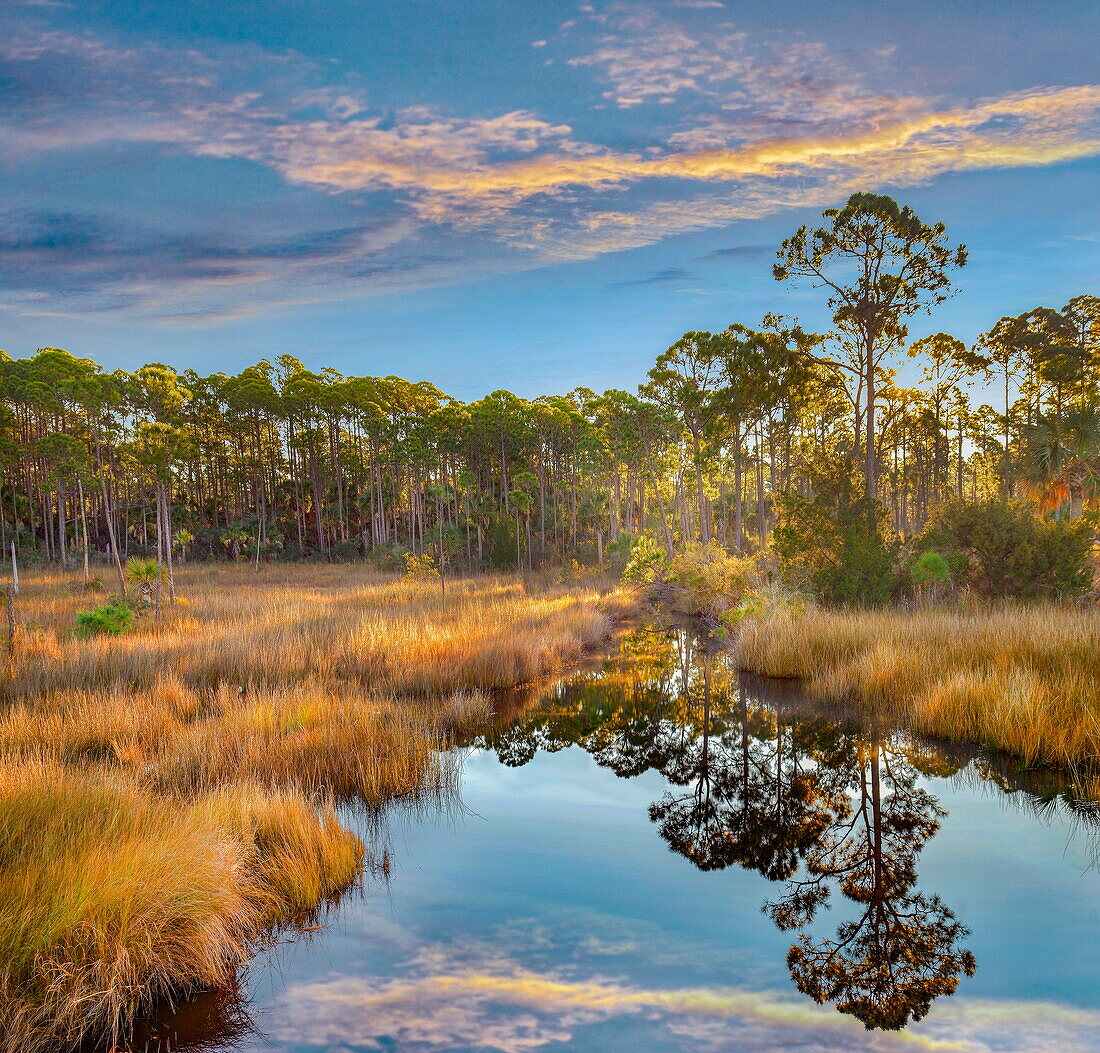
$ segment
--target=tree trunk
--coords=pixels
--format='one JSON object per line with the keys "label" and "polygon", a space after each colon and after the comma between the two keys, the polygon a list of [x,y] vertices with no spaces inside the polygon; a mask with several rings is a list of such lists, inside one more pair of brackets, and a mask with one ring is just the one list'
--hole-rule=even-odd
{"label": "tree trunk", "polygon": [[83,561],[83,588],[87,588],[89,580],[89,545],[87,519],[82,481],[78,478],[78,493],[80,508],[82,531]]}
{"label": "tree trunk", "polygon": [[174,572],[172,546],[171,515],[169,497],[169,492],[164,483],[158,481],[158,498],[160,504],[164,535],[164,542],[162,549],[166,557],[169,603],[175,604]]}
{"label": "tree trunk", "polygon": [[106,522],[111,555],[116,571],[120,588],[120,594],[124,599],[126,595],[125,578],[117,544],[116,533],[108,493],[108,484],[100,468],[100,481],[104,515]]}
{"label": "tree trunk", "polygon": [[865,463],[866,495],[873,500],[878,497],[878,466],[876,436],[875,409],[876,395],[875,359],[873,346],[867,347],[866,397],[865,444]]}
{"label": "tree trunk", "polygon": [[741,440],[738,436],[733,454],[734,464],[734,542],[737,554],[742,556],[744,547],[743,520],[743,473]]}
{"label": "tree trunk", "polygon": [[65,533],[66,529],[66,523],[64,509],[64,493],[60,480],[57,485],[57,510],[58,548],[60,563],[63,570],[68,568]]}

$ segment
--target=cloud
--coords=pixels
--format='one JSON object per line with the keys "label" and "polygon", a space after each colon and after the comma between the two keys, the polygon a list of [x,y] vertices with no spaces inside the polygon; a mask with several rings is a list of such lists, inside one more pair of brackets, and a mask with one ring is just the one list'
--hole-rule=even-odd
{"label": "cloud", "polygon": [[892,51],[873,50],[844,58],[817,42],[752,36],[731,22],[690,15],[690,11],[724,6],[704,0],[682,0],[674,6],[689,12],[687,22],[668,18],[655,6],[615,3],[603,14],[592,14],[590,23],[599,30],[592,50],[568,59],[571,66],[592,68],[609,87],[604,96],[624,108],[689,100],[727,112],[740,112],[760,127],[789,118],[818,122],[854,114],[864,118],[878,107],[890,113],[906,101],[894,91],[875,90],[866,85],[869,74],[892,72],[887,64]]}
{"label": "cloud", "polygon": [[[240,304],[239,288],[247,286],[254,307],[264,302],[285,302],[287,285],[297,289],[293,302],[330,298],[329,282],[355,268],[362,272],[375,265],[379,281],[399,282],[402,260],[390,258],[389,249],[409,236],[409,220],[379,220],[346,227],[254,235],[246,231],[214,233],[165,232],[103,216],[44,210],[0,211],[0,285],[3,303],[22,306],[28,313],[59,313],[46,307],[53,297],[65,298],[67,313],[101,312],[141,307],[167,320],[211,321],[251,313]],[[185,311],[177,303],[189,302]]]}
{"label": "cloud", "polygon": [[193,232],[158,226],[159,217],[128,226],[101,217],[9,216],[0,250],[0,277],[8,276],[8,300],[46,309],[69,282],[78,295],[65,309],[143,306],[166,317],[216,317],[254,305],[450,281],[644,246],[671,235],[732,224],[789,209],[831,205],[856,190],[914,186],[950,173],[1053,164],[1100,155],[1100,85],[1046,86],[973,101],[951,102],[875,88],[875,77],[896,79],[891,48],[844,58],[813,42],[755,39],[729,23],[698,25],[710,12],[686,9],[679,24],[650,8],[615,4],[585,13],[567,38],[588,47],[569,61],[608,84],[608,97],[621,107],[660,103],[668,119],[634,147],[585,141],[566,123],[522,107],[495,113],[458,114],[424,104],[380,112],[352,81],[295,55],[239,45],[183,48],[127,43],[9,18],[0,37],[0,124],[6,147],[0,166],[65,165],[123,144],[139,157],[183,156],[209,163],[243,161],[317,197],[317,211],[340,216],[267,245],[260,231],[204,229],[198,208]]}
{"label": "cloud", "polygon": [[271,166],[292,182],[341,191],[392,190],[401,193],[420,217],[430,222],[487,225],[532,201],[527,234],[532,244],[553,234],[553,220],[539,214],[537,206],[555,198],[567,203],[559,217],[578,219],[568,239],[597,213],[576,194],[618,191],[644,183],[665,185],[669,206],[688,197],[680,183],[725,186],[727,195],[697,213],[705,225],[727,216],[730,190],[743,203],[733,209],[733,219],[818,202],[850,186],[914,185],[948,172],[1048,164],[1100,154],[1100,85],[1017,93],[971,106],[925,113],[851,134],[802,135],[699,150],[666,150],[659,153],[621,152],[572,141],[568,127],[552,125],[520,110],[491,119],[445,119],[426,111],[404,112],[390,128],[373,121],[326,121],[252,128],[247,138],[226,132],[195,148],[208,156],[241,157]]}
{"label": "cloud", "polygon": [[665,268],[653,272],[641,278],[616,282],[608,285],[608,289],[617,289],[656,284],[675,283],[694,279],[698,277],[691,272],[680,268]]}
{"label": "cloud", "polygon": [[742,259],[759,260],[775,252],[775,247],[770,245],[754,244],[744,244],[717,249],[697,258],[697,262],[709,263]]}

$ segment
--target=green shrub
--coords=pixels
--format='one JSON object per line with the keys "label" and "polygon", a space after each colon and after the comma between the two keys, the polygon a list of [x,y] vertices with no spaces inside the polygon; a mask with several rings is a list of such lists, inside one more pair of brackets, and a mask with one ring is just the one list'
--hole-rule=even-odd
{"label": "green shrub", "polygon": [[[664,566],[665,556],[664,549],[653,539],[643,535],[629,540],[629,554],[622,575],[622,581],[627,584],[648,586],[655,581]],[[621,544],[625,535],[616,544]]]}
{"label": "green shrub", "polygon": [[950,568],[946,560],[938,552],[927,550],[911,558],[906,567],[915,585],[922,586],[938,582],[947,582],[951,576]]}
{"label": "green shrub", "polygon": [[954,501],[945,506],[920,535],[916,548],[943,552],[954,579],[983,597],[1032,599],[1076,597],[1087,591],[1091,583],[1088,561],[1092,545],[1092,530],[1082,521],[1063,522],[1036,515],[1028,504],[1018,501],[995,498],[979,501]]}
{"label": "green shrub", "polygon": [[97,608],[76,612],[74,633],[78,638],[85,639],[99,635],[122,635],[132,627],[134,612],[127,604],[119,600],[114,600]]}
{"label": "green shrub", "polygon": [[331,553],[334,558],[341,561],[349,561],[361,558],[362,554],[362,542],[356,538],[351,540],[336,542],[331,547]]}
{"label": "green shrub", "polygon": [[933,550],[926,550],[911,555],[905,562],[905,569],[918,599],[925,602],[937,602],[941,600],[952,579],[951,567],[943,555]]}
{"label": "green shrub", "polygon": [[406,569],[405,559],[409,551],[407,547],[395,542],[377,546],[371,549],[367,555],[367,561],[372,565],[383,571],[396,571]]}
{"label": "green shrub", "polygon": [[752,588],[755,575],[752,562],[729,554],[719,543],[712,541],[705,544],[693,543],[674,555],[663,576],[663,584],[672,592],[667,601],[672,610],[718,623],[724,613],[741,605]]}
{"label": "green shrub", "polygon": [[794,493],[778,495],[778,520],[770,544],[785,580],[796,587],[805,586],[824,600],[839,605],[878,605],[890,601],[899,589],[897,566],[901,542],[889,527],[888,511],[879,503],[862,495],[863,482],[851,464],[840,463],[823,467],[813,475],[814,493],[809,497]]}

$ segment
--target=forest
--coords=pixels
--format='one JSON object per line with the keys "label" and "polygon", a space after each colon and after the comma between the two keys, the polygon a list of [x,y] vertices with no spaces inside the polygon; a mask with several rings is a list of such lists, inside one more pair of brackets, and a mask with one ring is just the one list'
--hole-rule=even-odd
{"label": "forest", "polygon": [[1100,471],[1100,297],[1081,293],[1056,308],[1021,304],[1020,314],[992,319],[970,345],[943,331],[910,340],[910,325],[953,295],[967,255],[941,224],[929,224],[888,197],[862,193],[824,214],[822,227],[797,229],[779,248],[773,274],[778,282],[811,289],[826,301],[835,326],[825,335],[804,330],[796,319],[773,314],[754,327],[736,321],[721,332],[689,331],[658,357],[636,391],[587,389],[526,399],[501,389],[466,404],[423,380],[347,376],[286,354],[230,374],[203,375],[160,363],[110,372],[72,352],[47,346],[26,359],[0,355],[0,542],[21,558],[85,568],[85,580],[118,574],[129,556],[157,557],[170,575],[180,561],[369,560],[382,568],[402,568],[407,553],[456,571],[622,566],[641,541],[670,553],[686,543],[715,541],[736,555],[760,554],[828,599],[874,601],[897,595],[916,539],[935,531],[940,543],[915,548],[956,553],[959,539],[992,534],[986,569],[998,577],[996,546],[1036,545],[1045,552],[1006,583],[967,567],[977,591],[1021,595],[1081,592],[1087,540],[1080,529]]}

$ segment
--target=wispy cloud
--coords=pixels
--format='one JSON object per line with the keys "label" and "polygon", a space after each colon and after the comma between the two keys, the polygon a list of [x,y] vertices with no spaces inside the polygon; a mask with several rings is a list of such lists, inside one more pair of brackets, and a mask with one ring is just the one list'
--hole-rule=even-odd
{"label": "wispy cloud", "polygon": [[381,113],[350,80],[295,55],[242,46],[196,49],[129,43],[53,28],[28,16],[8,20],[0,44],[2,165],[28,164],[65,152],[100,150],[118,143],[195,158],[251,163],[350,212],[361,209],[374,218],[334,225],[271,244],[255,233],[106,228],[103,218],[48,216],[11,215],[0,221],[0,273],[19,302],[47,302],[66,280],[87,300],[118,307],[145,301],[151,309],[177,318],[177,303],[204,289],[229,311],[240,303],[332,296],[396,282],[442,282],[498,269],[584,258],[792,208],[831,204],[856,189],[914,186],[948,173],[1045,165],[1100,155],[1100,85],[1046,86],[973,101],[949,101],[875,86],[895,74],[890,48],[847,59],[814,42],[752,39],[709,0],[682,0],[671,8],[587,5],[558,39],[533,42],[540,52],[573,48],[570,63],[605,83],[608,99],[620,107],[659,106],[660,135],[634,148],[584,140],[570,124],[522,106],[496,113],[458,114],[422,104]]}
{"label": "wispy cloud", "polygon": [[612,283],[607,288],[616,289],[657,284],[677,283],[694,279],[698,276],[683,268],[663,268],[640,278]]}
{"label": "wispy cloud", "polygon": [[[656,5],[618,2],[589,15],[588,21],[597,31],[593,48],[568,59],[569,65],[593,69],[597,77],[609,86],[604,96],[622,108],[687,101],[712,107],[727,114],[738,113],[757,129],[790,121],[807,124],[856,117],[866,120],[877,111],[892,115],[921,100],[869,86],[868,78],[876,74],[888,80],[892,49],[867,51],[844,57],[815,42],[782,37],[756,38],[729,21],[716,21],[713,12],[686,22],[670,17]],[[682,0],[674,6],[683,10],[720,8],[724,5],[706,0]]]}
{"label": "wispy cloud", "polygon": [[743,244],[717,249],[697,258],[697,262],[710,263],[734,260],[758,260],[774,253],[775,247],[770,245],[756,244]]}
{"label": "wispy cloud", "polygon": [[[399,285],[407,258],[390,258],[389,249],[410,236],[409,219],[367,221],[355,226],[256,236],[246,231],[198,234],[172,233],[76,212],[0,211],[0,302],[21,307],[26,313],[73,314],[140,308],[164,320],[202,322],[248,315],[261,303],[284,303],[288,285],[296,288],[293,303],[332,298],[330,283],[356,269],[364,275],[373,266],[376,280]],[[241,305],[241,289],[249,290],[248,307]]]}

